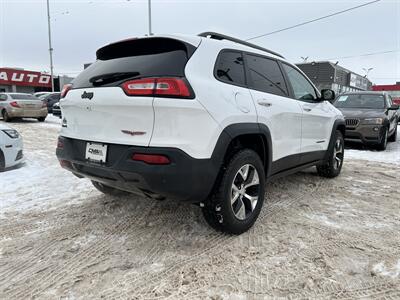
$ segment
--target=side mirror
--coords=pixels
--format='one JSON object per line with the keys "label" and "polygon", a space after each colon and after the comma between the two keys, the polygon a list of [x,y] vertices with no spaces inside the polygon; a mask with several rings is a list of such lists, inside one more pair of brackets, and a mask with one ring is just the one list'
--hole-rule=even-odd
{"label": "side mirror", "polygon": [[398,105],[393,104],[392,106],[387,109],[389,110],[398,110],[400,106]]}
{"label": "side mirror", "polygon": [[322,89],[321,92],[321,100],[332,101],[335,99],[335,92],[333,90],[329,89]]}

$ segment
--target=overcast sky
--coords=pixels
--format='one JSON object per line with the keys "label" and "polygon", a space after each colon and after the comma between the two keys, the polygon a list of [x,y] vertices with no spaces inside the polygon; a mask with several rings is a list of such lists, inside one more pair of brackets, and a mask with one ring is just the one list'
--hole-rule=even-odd
{"label": "overcast sky", "polygon": [[[253,40],[253,42],[281,53],[292,62],[301,62],[300,56],[309,57],[309,61],[329,59],[353,71],[365,75],[363,68],[374,68],[368,75],[373,82],[390,84],[400,80],[400,0],[383,0],[368,6],[287,31]],[[371,1],[327,1],[323,0],[307,1],[221,1],[182,1],[152,0],[153,33],[180,33],[195,34],[205,31],[217,31],[244,39],[299,23]],[[96,49],[113,41],[146,34],[148,29],[147,8],[147,1],[97,0],[64,1],[50,0],[51,7],[55,73],[60,74],[76,75],[83,68],[83,64],[94,60]],[[16,67],[40,71],[49,70],[46,0],[0,0],[0,67]],[[367,56],[358,55],[384,51],[397,51],[390,53]],[[350,58],[342,57],[359,56]]]}

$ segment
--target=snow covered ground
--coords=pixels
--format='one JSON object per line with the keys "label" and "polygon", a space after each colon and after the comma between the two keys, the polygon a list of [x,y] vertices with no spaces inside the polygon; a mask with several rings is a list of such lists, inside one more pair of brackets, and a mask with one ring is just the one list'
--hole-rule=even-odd
{"label": "snow covered ground", "polygon": [[[355,145],[351,145],[358,149],[346,149],[345,154],[345,159],[356,159],[386,163],[400,165],[400,134],[399,134],[396,142],[390,142],[388,143],[386,151],[379,151],[364,147],[362,147]],[[398,132],[400,133],[400,124],[398,127]]]}
{"label": "snow covered ground", "polygon": [[45,207],[50,207],[53,209],[60,203],[73,203],[74,199],[79,199],[86,194],[82,191],[92,190],[91,186],[88,182],[80,180],[61,168],[55,155],[55,149],[57,141],[57,133],[61,125],[60,119],[49,115],[44,123],[40,123],[35,120],[28,119],[23,121],[15,122],[9,125],[16,129],[22,134],[24,141],[24,148],[25,162],[22,166],[0,173],[0,219],[8,210],[14,210],[41,209]]}
{"label": "snow covered ground", "polygon": [[400,236],[397,231],[400,226],[400,194],[398,188],[400,180],[399,142],[389,143],[387,151],[346,149],[345,164],[340,177],[330,180],[319,178],[313,168],[268,184],[265,205],[255,226],[248,232],[238,237],[227,236],[213,231],[204,222],[199,207],[169,201],[159,202],[136,196],[116,198],[103,195],[93,188],[88,180],[77,178],[60,167],[55,156],[55,150],[60,120],[49,115],[44,124],[30,119],[9,124],[19,131],[24,139],[26,162],[24,166],[0,173],[0,299],[22,299],[31,298],[52,299],[147,298],[193,299],[346,298],[400,298]]}

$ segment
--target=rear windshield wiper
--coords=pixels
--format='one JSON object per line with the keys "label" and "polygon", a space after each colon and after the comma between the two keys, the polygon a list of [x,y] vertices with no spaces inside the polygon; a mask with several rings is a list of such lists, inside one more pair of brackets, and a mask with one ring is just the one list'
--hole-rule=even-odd
{"label": "rear windshield wiper", "polygon": [[125,79],[136,77],[140,75],[140,73],[138,72],[113,72],[115,73],[110,73],[98,75],[90,78],[88,81],[94,85],[98,85],[97,86],[106,84]]}

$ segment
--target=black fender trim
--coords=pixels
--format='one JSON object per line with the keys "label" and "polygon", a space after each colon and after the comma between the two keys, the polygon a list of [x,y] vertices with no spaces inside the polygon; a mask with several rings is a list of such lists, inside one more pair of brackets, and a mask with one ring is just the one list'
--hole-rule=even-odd
{"label": "black fender trim", "polygon": [[223,129],[223,130],[219,137],[212,155],[212,161],[220,166],[221,166],[230,144],[234,139],[240,136],[245,135],[254,134],[263,136],[265,141],[266,145],[264,145],[265,155],[264,159],[266,176],[268,177],[271,171],[272,157],[272,143],[270,131],[266,125],[257,123],[236,123],[230,125]]}
{"label": "black fender trim", "polygon": [[340,130],[342,132],[343,136],[344,139],[345,137],[345,127],[346,129],[345,120],[343,119],[336,119],[332,127],[331,135],[330,137],[330,141],[327,150],[325,154],[324,160],[325,162],[329,159],[329,155],[330,151],[334,146],[335,140],[334,142],[334,137],[336,130]]}

